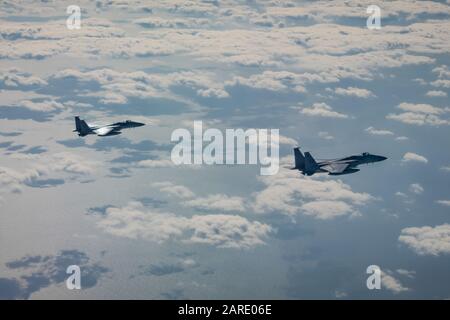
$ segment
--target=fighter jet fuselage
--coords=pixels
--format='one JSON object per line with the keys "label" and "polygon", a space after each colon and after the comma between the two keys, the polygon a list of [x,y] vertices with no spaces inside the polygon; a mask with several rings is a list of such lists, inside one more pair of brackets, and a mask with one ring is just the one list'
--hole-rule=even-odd
{"label": "fighter jet fuselage", "polygon": [[316,161],[308,151],[303,155],[299,148],[294,148],[295,167],[291,168],[293,170],[298,170],[302,172],[302,174],[310,176],[316,173],[327,173],[330,175],[341,175],[354,173],[360,171],[357,167],[362,164],[366,164],[383,161],[387,159],[387,157],[372,154],[365,152],[359,155],[354,155],[338,159]]}
{"label": "fighter jet fuselage", "polygon": [[72,132],[78,132],[78,135],[82,137],[87,136],[85,135],[95,134],[102,137],[107,136],[120,135],[122,129],[133,128],[144,126],[145,124],[128,120],[114,123],[106,125],[91,125],[87,124],[84,120],[82,120],[77,116],[75,119],[75,123],[76,129]]}

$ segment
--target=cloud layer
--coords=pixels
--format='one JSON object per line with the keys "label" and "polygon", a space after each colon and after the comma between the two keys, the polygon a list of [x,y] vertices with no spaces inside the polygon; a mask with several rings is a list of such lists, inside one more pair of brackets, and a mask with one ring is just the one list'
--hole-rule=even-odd
{"label": "cloud layer", "polygon": [[406,245],[420,255],[432,255],[436,256],[450,253],[450,224],[444,224],[442,225],[438,225],[434,227],[429,226],[405,228],[401,232],[399,239],[400,242]]}
{"label": "cloud layer", "polygon": [[137,202],[133,202],[122,208],[116,208],[112,207],[107,209],[104,218],[97,223],[98,227],[104,231],[116,236],[134,239],[142,239],[162,243],[170,240],[174,240],[178,239],[185,243],[192,244],[207,244],[223,248],[249,249],[255,246],[264,244],[264,240],[270,233],[274,231],[272,227],[256,221],[251,221],[241,216],[220,214],[196,215],[188,217],[145,209],[142,204]]}

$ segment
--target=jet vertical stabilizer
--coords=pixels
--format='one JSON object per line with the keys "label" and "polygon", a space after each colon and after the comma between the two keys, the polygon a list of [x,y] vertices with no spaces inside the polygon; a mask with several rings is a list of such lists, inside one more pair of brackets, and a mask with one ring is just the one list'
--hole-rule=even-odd
{"label": "jet vertical stabilizer", "polygon": [[92,130],[91,129],[84,120],[80,120],[80,118],[79,117],[75,117],[75,120],[76,130],[79,134],[80,136],[84,136],[89,134]]}
{"label": "jet vertical stabilizer", "polygon": [[320,169],[319,165],[317,163],[309,152],[306,152],[305,155],[305,168],[304,172],[308,175],[312,175],[313,174],[318,170]]}
{"label": "jet vertical stabilizer", "polygon": [[294,169],[298,170],[302,170],[302,172],[305,168],[305,160],[304,156],[300,150],[300,148],[296,147],[298,148],[294,148],[295,163],[295,167],[291,169],[294,170]]}

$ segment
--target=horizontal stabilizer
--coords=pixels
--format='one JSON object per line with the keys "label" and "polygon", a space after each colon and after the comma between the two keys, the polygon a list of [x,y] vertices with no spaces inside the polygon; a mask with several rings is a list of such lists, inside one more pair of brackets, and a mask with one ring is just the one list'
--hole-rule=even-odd
{"label": "horizontal stabilizer", "polygon": [[349,167],[349,163],[330,163],[330,164],[323,166],[320,168],[328,172],[332,175],[342,174],[345,171],[350,170]]}
{"label": "horizontal stabilizer", "polygon": [[360,171],[360,169],[349,168],[344,171],[340,172],[329,172],[329,175],[335,175],[333,176],[341,175],[350,174]]}

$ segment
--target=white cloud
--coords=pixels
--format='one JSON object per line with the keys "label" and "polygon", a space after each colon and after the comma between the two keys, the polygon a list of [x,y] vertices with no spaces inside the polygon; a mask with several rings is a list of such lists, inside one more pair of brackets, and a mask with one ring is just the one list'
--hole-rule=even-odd
{"label": "white cloud", "polygon": [[29,182],[36,178],[40,177],[41,175],[46,174],[39,168],[31,168],[24,170],[16,170],[6,167],[0,167],[0,191],[7,192],[20,192],[22,188],[22,184]]}
{"label": "white cloud", "polygon": [[440,168],[442,169],[440,170],[442,170],[446,172],[450,172],[450,166],[444,166]]}
{"label": "white cloud", "polygon": [[335,138],[327,132],[325,131],[320,131],[318,134],[319,137],[324,139],[327,140],[332,140]]}
{"label": "white cloud", "polygon": [[146,160],[142,160],[138,162],[138,166],[140,167],[147,168],[160,168],[175,167],[175,164],[169,159],[150,159]]}
{"label": "white cloud", "polygon": [[[366,193],[357,193],[352,191],[350,187],[339,180],[323,180],[319,177],[308,177],[300,176],[295,172],[284,170],[273,176],[259,178],[266,186],[263,190],[253,193],[248,199],[222,194],[210,194],[204,197],[195,198],[193,192],[185,187],[175,185],[169,182],[156,183],[152,184],[163,192],[175,195],[180,198],[187,200],[182,203],[186,206],[206,210],[245,212],[250,209],[256,213],[270,213],[274,212],[294,217],[297,213],[323,220],[335,218],[341,216],[360,216],[358,207],[366,204],[375,198]],[[281,160],[285,162],[286,158]]]}
{"label": "white cloud", "polygon": [[423,156],[420,155],[412,152],[409,152],[405,153],[402,159],[402,162],[413,162],[428,163],[428,159]]}
{"label": "white cloud", "polygon": [[[286,145],[291,147],[298,146],[298,142],[294,139],[283,135],[272,133],[270,134],[272,135],[262,136],[254,135],[250,135],[248,139],[245,141],[250,145],[257,145],[264,148],[268,146],[270,150],[274,150],[279,149],[279,145]],[[272,161],[278,161],[278,158],[274,157]],[[278,140],[278,144],[274,143],[277,138]]]}
{"label": "white cloud", "polygon": [[96,161],[87,159],[76,154],[68,152],[60,152],[62,153],[57,153],[51,156],[51,159],[45,161],[49,161],[46,165],[46,167],[52,169],[50,170],[62,171],[73,174],[92,175],[95,173],[100,165],[100,163]]}
{"label": "white cloud", "polygon": [[416,272],[412,270],[401,269],[397,269],[396,272],[401,275],[404,276],[405,276],[412,279],[415,278]]}
{"label": "white cloud", "polygon": [[78,176],[82,176],[93,175],[97,170],[99,166],[98,162],[82,158],[75,154],[67,152],[63,152],[50,155],[46,153],[38,155],[34,155],[31,159],[33,163],[25,165],[25,168],[19,169],[22,165],[20,161],[21,157],[13,153],[12,157],[17,158],[17,168],[4,167],[0,167],[0,193],[17,193],[22,191],[23,186],[30,185],[34,181],[41,179],[56,178],[63,178],[68,177],[72,179]]}
{"label": "white cloud", "polygon": [[[366,8],[373,3],[369,1],[349,2],[343,2],[339,0],[327,0],[325,1],[315,1],[311,3],[306,2],[303,6],[279,6],[273,5],[268,8],[267,15],[280,18],[307,18],[315,20],[317,22],[331,22],[336,19],[347,18],[366,18],[366,11],[360,8]],[[445,4],[428,1],[424,3],[413,1],[390,1],[383,4],[382,8],[383,12],[383,16],[391,18],[398,18],[402,15],[406,15],[408,19],[413,19],[419,17],[425,13],[430,14],[436,14],[449,13],[450,9]]]}
{"label": "white cloud", "polygon": [[12,88],[25,87],[36,86],[40,86],[47,85],[46,81],[29,73],[27,73],[15,68],[9,69],[4,71],[0,71],[0,84],[2,84],[6,87]]}
{"label": "white cloud", "polygon": [[[0,32],[5,38],[0,49],[0,56],[6,58],[45,58],[54,55],[66,55],[80,57],[128,59],[134,57],[145,57],[159,55],[179,55],[183,58],[194,60],[246,66],[271,67],[298,67],[310,72],[312,76],[330,79],[335,83],[344,78],[370,79],[378,75],[380,69],[387,67],[400,67],[410,64],[430,64],[435,60],[424,55],[432,53],[449,54],[446,31],[449,27],[449,22],[443,19],[410,24],[407,28],[403,26],[383,26],[384,32],[376,34],[365,28],[338,25],[334,20],[337,16],[365,18],[367,13],[358,5],[350,5],[337,1],[315,1],[313,5],[306,3],[300,7],[282,5],[278,2],[258,3],[260,11],[243,3],[221,1],[219,5],[166,1],[149,5],[141,4],[111,3],[96,9],[101,10],[118,7],[129,12],[142,14],[142,10],[164,10],[164,17],[151,16],[135,21],[141,25],[165,29],[152,29],[138,33],[104,19],[83,19],[83,28],[77,32],[69,32],[60,26],[60,22],[50,22],[43,29],[40,22],[17,23],[9,21],[2,24]],[[404,15],[415,17],[426,12],[445,12],[449,9],[442,4],[430,3],[426,5],[401,1],[385,4],[384,12],[393,17]],[[277,26],[287,26],[292,17],[302,17],[320,22],[330,22],[304,26],[289,25],[286,29]],[[180,17],[180,13],[201,15],[201,17]],[[291,90],[304,91],[302,84],[291,87]],[[34,41],[15,41],[10,38],[15,36]],[[196,29],[205,26],[221,26],[221,28]],[[365,41],[370,34],[371,41]]]}
{"label": "white cloud", "polygon": [[12,105],[13,106],[17,107],[21,107],[34,111],[45,112],[49,112],[66,109],[66,107],[61,103],[57,102],[53,100],[35,101],[27,100],[23,100],[16,104]]}
{"label": "white cloud", "polygon": [[235,86],[240,85],[245,86],[256,89],[261,89],[273,91],[279,91],[281,92],[286,91],[305,92],[304,84],[309,81],[307,75],[298,74],[290,72],[284,71],[266,71],[260,74],[254,74],[247,78],[241,77],[236,77],[231,81],[227,82],[227,86]]}
{"label": "white cloud", "polygon": [[212,97],[219,98],[225,98],[229,97],[229,96],[228,92],[220,88],[210,88],[206,89],[199,89],[197,92],[198,95],[204,97],[208,97],[208,98]]}
{"label": "white cloud", "polygon": [[99,228],[108,233],[116,236],[134,239],[142,239],[162,243],[171,240],[179,240],[185,243],[196,244],[206,244],[224,248],[249,249],[264,244],[264,239],[272,232],[274,232],[273,228],[268,225],[255,221],[250,221],[240,216],[219,214],[212,215],[195,215],[191,217],[186,217],[173,214],[147,210],[139,202],[131,202],[127,206],[120,208],[116,208],[112,207],[107,209],[105,217],[97,223]]}
{"label": "white cloud", "polygon": [[[173,41],[181,41],[181,38],[190,45],[192,51],[203,60],[218,62],[240,61],[240,57],[256,55],[267,65],[272,64],[295,65],[299,66],[313,77],[319,78],[324,82],[339,82],[340,79],[349,78],[369,80],[374,78],[379,69],[385,67],[396,68],[411,64],[433,64],[434,59],[422,55],[405,53],[403,49],[392,49],[393,41],[400,47],[413,47],[415,51],[430,51],[430,47],[425,44],[430,41],[425,36],[427,28],[437,31],[443,43],[446,36],[438,30],[444,26],[426,25],[416,25],[413,32],[404,34],[396,27],[384,28],[385,33],[376,35],[372,33],[370,42],[365,41],[368,35],[368,31],[360,28],[330,24],[322,24],[305,27],[296,27],[273,29],[269,31],[241,30],[238,35],[236,31],[223,31],[218,36],[216,31],[201,32],[195,39],[191,34],[176,35]],[[289,85],[276,78],[277,73],[270,73],[264,72],[260,75],[253,75],[247,79],[239,78],[240,83],[254,87],[265,88],[278,91],[297,86]],[[291,72],[284,72],[295,76],[285,80],[299,83],[301,90],[304,86],[303,83],[308,83]],[[443,53],[449,51],[445,45],[433,49]]]}
{"label": "white cloud", "polygon": [[441,79],[431,82],[431,84],[432,86],[437,87],[450,88],[450,79]]}
{"label": "white cloud", "polygon": [[372,135],[378,135],[383,136],[390,135],[394,135],[394,133],[392,131],[380,129],[376,129],[372,127],[369,127],[365,129],[366,132]]}
{"label": "white cloud", "polygon": [[420,78],[415,78],[417,79],[413,79],[412,81],[419,84],[423,86],[427,85],[427,83],[424,79]]}
{"label": "white cloud", "polygon": [[228,196],[224,194],[213,194],[203,198],[198,198],[184,202],[184,205],[200,209],[210,210],[235,211],[244,212],[246,208],[245,207],[245,199],[241,197],[234,197]]}
{"label": "white cloud", "polygon": [[56,42],[51,43],[51,42],[43,40],[36,40],[31,43],[29,41],[11,42],[6,42],[2,41],[2,46],[0,46],[0,59],[42,59],[50,57],[68,51],[63,46]]}
{"label": "white cloud", "polygon": [[424,188],[418,183],[414,183],[409,186],[409,190],[411,193],[418,194],[422,194],[424,192]]}
{"label": "white cloud", "polygon": [[121,94],[120,94],[113,92],[109,92],[105,91],[107,92],[99,92],[94,94],[90,94],[87,96],[95,96],[100,98],[99,103],[107,105],[112,104],[126,104],[128,101],[127,97]]}
{"label": "white cloud", "polygon": [[450,200],[438,200],[436,201],[439,205],[440,204],[444,206],[450,207]]}
{"label": "white cloud", "polygon": [[420,104],[406,103],[402,103],[398,105],[399,109],[410,112],[428,114],[435,114],[433,115],[441,114],[448,111],[440,108],[438,108],[428,104]]}
{"label": "white cloud", "polygon": [[254,221],[254,223],[240,216],[234,215],[207,215],[205,216],[193,216],[191,219],[191,226],[193,230],[193,234],[191,238],[185,241],[189,243],[195,243],[215,245],[219,247],[228,248],[248,249],[255,246],[264,244],[264,239],[274,230],[269,225]]}
{"label": "white cloud", "polygon": [[[55,55],[63,55],[101,59],[110,57],[122,59],[160,55],[176,55],[178,60],[199,61],[265,68],[275,67],[279,70],[301,70],[301,72],[263,70],[261,74],[241,76],[231,74],[231,83],[249,85],[256,88],[280,91],[305,92],[305,85],[312,82],[338,82],[342,79],[348,78],[369,80],[379,75],[379,70],[386,67],[393,68],[413,64],[431,64],[434,59],[424,55],[432,53],[448,54],[447,35],[444,31],[448,29],[449,22],[444,20],[432,20],[407,26],[385,26],[383,34],[375,34],[364,28],[344,26],[333,23],[323,23],[307,26],[290,25],[286,28],[278,28],[287,24],[289,17],[301,16],[310,19],[327,20],[336,13],[354,17],[367,16],[360,6],[346,5],[333,1],[334,7],[320,0],[317,5],[282,6],[278,3],[258,3],[262,11],[255,11],[252,6],[233,2],[222,2],[218,5],[168,2],[133,5],[112,3],[96,9],[103,10],[118,6],[134,13],[157,8],[165,12],[164,17],[154,15],[137,20],[137,24],[155,28],[137,33],[105,19],[83,19],[83,28],[77,32],[69,32],[57,22],[51,22],[41,29],[41,23],[24,22],[20,23],[8,21],[1,25],[0,32],[4,37],[0,51],[0,57],[7,58],[41,59]],[[418,5],[396,1],[395,5],[388,4],[390,14],[406,13],[415,16],[419,14]],[[220,98],[227,97],[227,92],[220,86],[196,88],[197,95]],[[342,88],[341,93],[362,97],[369,97],[368,89]],[[429,4],[425,10],[444,12],[441,4]],[[195,18],[178,16],[180,12],[203,15]],[[11,38],[32,39],[34,41],[15,41]],[[370,32],[371,41],[365,41]]]}
{"label": "white cloud", "polygon": [[[294,146],[298,145],[298,141],[292,138],[282,135],[278,135],[279,144],[285,145]],[[260,143],[263,142],[265,143],[267,139],[266,140],[262,139],[260,139]]]}
{"label": "white cloud", "polygon": [[171,159],[148,159],[146,160],[141,160],[137,162],[137,166],[143,168],[174,168],[195,169],[199,169],[203,166],[194,164],[188,165],[175,165]]}
{"label": "white cloud", "polygon": [[[67,32],[66,28],[61,26],[61,22],[47,21],[46,20],[45,27],[42,27],[42,23],[22,22],[5,21],[0,27],[0,39],[9,40],[13,42],[17,40],[22,40],[45,41],[54,42],[59,40],[72,39],[74,41],[87,37],[96,39],[105,38],[123,37],[126,34],[121,30],[113,26],[113,24],[107,20],[103,19],[84,18],[83,21],[83,27],[75,32]],[[30,45],[34,44],[30,41],[29,41]]]}
{"label": "white cloud", "polygon": [[315,218],[323,220],[332,219],[336,217],[349,215],[352,216],[359,215],[358,211],[355,211],[353,206],[343,201],[331,201],[322,200],[318,201],[311,201],[306,203],[301,206],[302,214],[315,217]]}
{"label": "white cloud", "polygon": [[387,272],[381,271],[381,276],[382,288],[384,288],[394,293],[394,294],[398,294],[407,291],[411,290],[410,289],[402,285],[400,281],[398,279],[394,278],[393,272],[389,271],[391,270],[387,270],[385,271]]}
{"label": "white cloud", "polygon": [[439,78],[450,78],[450,70],[448,66],[444,65],[437,67],[432,70],[432,72],[437,74]]}
{"label": "white cloud", "polygon": [[440,108],[427,104],[422,104],[402,103],[396,107],[406,112],[398,114],[387,114],[386,119],[394,120],[408,124],[421,125],[429,125],[433,126],[446,125],[450,124],[449,120],[441,118],[442,115],[449,112],[450,110],[449,108]]}
{"label": "white cloud", "polygon": [[84,72],[73,69],[66,69],[58,72],[52,75],[51,79],[57,80],[68,79],[75,79],[77,82],[82,83],[93,81],[97,83],[101,86],[101,90],[89,93],[86,95],[100,98],[99,102],[103,104],[123,104],[127,103],[128,98],[135,97],[143,99],[155,97],[174,98],[175,96],[171,91],[174,87],[181,86],[195,90],[198,95],[204,97],[225,98],[229,96],[222,84],[216,81],[214,74],[210,72],[194,71],[188,71],[168,73],[147,73],[142,71],[126,72],[120,72],[112,69],[104,68]]}
{"label": "white cloud", "polygon": [[[136,56],[162,55],[171,54],[179,50],[173,45],[168,44],[164,46],[159,39],[148,39],[144,41],[142,38],[127,37],[124,31],[115,27],[109,21],[102,19],[94,19],[84,18],[83,27],[75,32],[67,32],[67,28],[61,26],[61,22],[47,21],[44,29],[41,22],[30,22],[18,23],[9,21],[4,23],[0,26],[0,33],[3,39],[0,48],[0,57],[8,59],[44,59],[59,55],[97,58],[101,56],[105,57],[128,58]],[[14,41],[18,39],[26,41]],[[64,7],[61,12],[65,11]]]}
{"label": "white cloud", "polygon": [[184,186],[180,185],[176,185],[168,181],[166,182],[157,182],[152,184],[153,187],[159,188],[160,191],[167,194],[173,195],[182,199],[193,198],[195,195],[190,189]]}
{"label": "white cloud", "polygon": [[344,114],[334,111],[330,106],[325,103],[314,103],[311,107],[307,107],[301,108],[301,113],[309,116],[313,116],[331,118],[348,118],[348,116]]}
{"label": "white cloud", "polygon": [[414,227],[402,229],[399,239],[400,242],[405,244],[420,255],[433,255],[437,256],[441,254],[446,254],[450,253],[450,224],[444,224],[442,225],[438,225],[434,227],[429,226],[419,227]]}
{"label": "white cloud", "polygon": [[433,90],[431,90],[426,93],[426,96],[431,97],[447,97],[447,93],[443,91]]}
{"label": "white cloud", "polygon": [[140,18],[135,20],[132,22],[145,28],[179,28],[183,29],[190,28],[198,28],[204,26],[208,26],[212,20],[201,18],[177,18],[167,19],[159,17],[148,17],[144,18]]}
{"label": "white cloud", "polygon": [[370,91],[366,89],[359,88],[353,87],[350,87],[346,88],[337,88],[335,89],[335,93],[342,96],[349,96],[367,99],[368,98],[375,97],[375,95]]}
{"label": "white cloud", "polygon": [[253,210],[257,213],[275,213],[292,216],[293,217],[298,214],[303,214],[320,219],[331,219],[340,216],[355,216],[359,215],[358,207],[366,204],[374,199],[370,194],[353,192],[350,187],[339,180],[322,180],[322,177],[305,177],[295,172],[288,170],[282,170],[277,175],[268,177],[260,177],[260,179],[265,185],[264,189],[253,194],[253,200],[252,204]]}
{"label": "white cloud", "polygon": [[404,193],[399,191],[394,194],[399,197],[405,198],[408,196]]}

